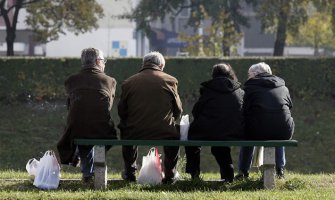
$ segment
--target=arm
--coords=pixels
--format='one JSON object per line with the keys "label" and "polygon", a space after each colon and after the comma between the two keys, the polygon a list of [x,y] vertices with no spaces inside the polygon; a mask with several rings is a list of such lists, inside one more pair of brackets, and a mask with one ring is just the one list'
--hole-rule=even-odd
{"label": "arm", "polygon": [[293,105],[290,95],[288,88],[286,88],[287,90],[287,94],[286,98],[287,104],[290,110],[293,106]]}
{"label": "arm", "polygon": [[207,100],[206,99],[202,94],[203,94],[203,88],[200,88],[200,96],[198,100],[195,104],[192,110],[192,114],[194,118],[194,119],[198,118],[198,117],[202,110]]}
{"label": "arm", "polygon": [[116,85],[117,83],[115,79],[113,78],[109,85],[109,109],[108,107],[109,111],[112,109],[113,102],[115,97]]}
{"label": "arm", "polygon": [[127,114],[128,110],[127,101],[126,92],[127,92],[125,88],[126,88],[125,85],[122,85],[122,88],[120,100],[118,104],[118,114],[120,118],[120,125],[122,126],[125,122],[127,119]]}
{"label": "arm", "polygon": [[175,120],[179,119],[183,110],[182,107],[182,103],[179,96],[178,91],[178,82],[176,81],[177,82],[173,83],[171,87],[170,87],[174,97],[173,114],[173,115],[175,119]]}

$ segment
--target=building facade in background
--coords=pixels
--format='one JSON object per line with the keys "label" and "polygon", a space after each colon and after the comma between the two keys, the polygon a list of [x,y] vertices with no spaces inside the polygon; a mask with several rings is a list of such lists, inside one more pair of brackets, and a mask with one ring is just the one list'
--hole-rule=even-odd
{"label": "building facade in background", "polygon": [[[160,20],[151,23],[153,34],[148,38],[141,32],[136,30],[136,24],[125,19],[119,19],[117,16],[131,10],[140,0],[97,0],[103,8],[105,16],[98,22],[99,28],[88,33],[77,35],[67,31],[65,35],[60,35],[59,40],[50,42],[46,44],[41,44],[34,42],[32,33],[25,24],[25,20],[26,14],[24,8],[20,11],[14,47],[15,55],[41,56],[52,57],[79,57],[82,49],[89,47],[95,47],[101,49],[106,55],[106,57],[141,57],[150,51],[154,50],[159,51],[166,56],[183,56],[188,54],[182,50],[187,45],[178,38],[179,33],[186,33],[191,35],[203,33],[202,29],[195,30],[191,27],[187,26],[187,22],[191,12],[186,8],[176,16],[173,21],[169,20],[160,21]],[[236,47],[238,56],[272,56],[275,38],[274,34],[264,33],[261,29],[261,25],[255,14],[250,6],[244,5],[243,12],[249,19],[250,27],[241,27],[244,36]],[[286,47],[284,51],[284,55],[289,56],[313,56],[314,52],[314,48],[304,47]],[[2,18],[0,18],[0,55],[6,55],[6,28]],[[203,25],[204,27],[211,22],[205,21]],[[14,0],[7,0],[8,4],[12,4]]]}

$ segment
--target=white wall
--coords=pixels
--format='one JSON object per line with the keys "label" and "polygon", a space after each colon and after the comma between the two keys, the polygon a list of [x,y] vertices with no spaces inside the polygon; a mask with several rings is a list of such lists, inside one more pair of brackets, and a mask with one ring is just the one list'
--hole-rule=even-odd
{"label": "white wall", "polygon": [[[82,34],[77,36],[72,33],[67,32],[66,36],[61,36],[59,40],[50,42],[46,44],[46,57],[80,57],[81,51],[82,49],[90,47],[101,49],[107,57],[111,57],[113,49],[112,48],[112,41],[126,41],[126,47],[128,51],[127,57],[136,56],[136,42],[133,38],[133,28],[121,28],[117,29],[99,29],[90,33]],[[119,57],[114,54],[113,57]]]}
{"label": "white wall", "polygon": [[97,0],[102,6],[104,10],[104,17],[98,21],[99,27],[98,29],[84,34],[80,34],[77,36],[72,33],[66,31],[66,35],[61,35],[59,40],[50,42],[46,44],[46,57],[80,57],[81,50],[85,48],[92,47],[98,48],[102,50],[107,57],[119,57],[118,51],[121,49],[112,49],[112,41],[119,41],[122,45],[122,49],[127,49],[127,57],[136,56],[136,41],[134,37],[134,32],[136,27],[134,22],[130,22],[129,20],[120,19],[115,16],[125,13],[126,11],[130,11],[133,4],[133,0]]}

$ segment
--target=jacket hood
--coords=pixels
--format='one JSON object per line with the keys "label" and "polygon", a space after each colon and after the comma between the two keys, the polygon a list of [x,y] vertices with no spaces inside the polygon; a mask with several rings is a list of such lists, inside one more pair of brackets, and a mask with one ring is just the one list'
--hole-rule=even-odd
{"label": "jacket hood", "polygon": [[274,88],[278,87],[285,86],[285,82],[282,78],[272,75],[268,73],[261,73],[263,74],[259,74],[253,78],[250,79],[245,82],[245,86],[252,85],[260,85],[264,87],[270,88]]}
{"label": "jacket hood", "polygon": [[211,80],[201,83],[202,86],[209,89],[213,90],[220,93],[229,93],[234,91],[238,89],[238,87],[239,89],[241,84],[238,82],[225,77],[218,77]]}

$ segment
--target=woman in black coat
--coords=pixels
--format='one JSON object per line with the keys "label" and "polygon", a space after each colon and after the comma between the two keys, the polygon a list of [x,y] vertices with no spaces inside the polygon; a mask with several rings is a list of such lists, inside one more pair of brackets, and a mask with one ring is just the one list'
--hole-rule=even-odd
{"label": "woman in black coat", "polygon": [[[200,97],[194,106],[192,112],[194,120],[190,125],[188,136],[188,140],[226,140],[239,138],[243,137],[243,117],[242,108],[244,91],[240,88],[240,84],[237,79],[235,74],[231,66],[227,64],[218,64],[213,66],[212,79],[208,81],[201,83]],[[234,176],[234,172],[231,155],[230,154],[230,147],[211,147],[211,151],[220,167],[221,179],[229,182],[233,181]],[[199,178],[200,170],[200,155],[201,147],[185,147],[187,163],[186,164],[186,172],[191,174],[192,178]]]}
{"label": "woman in black coat", "polygon": [[[292,102],[288,89],[285,85],[285,81],[281,78],[273,75],[270,66],[263,62],[250,66],[248,73],[248,79],[245,83],[244,88],[245,93],[243,109],[244,109],[245,128],[246,138],[253,140],[290,140],[293,134],[295,125],[290,110],[292,107]],[[248,177],[248,173],[251,164],[253,153],[253,147],[242,147],[240,151],[239,166],[239,174],[237,178],[243,178]],[[284,177],[285,155],[284,147],[276,147],[276,168],[278,177]]]}

